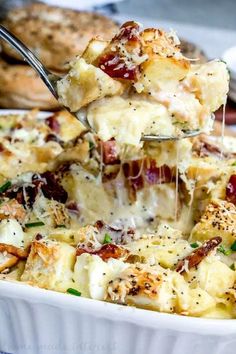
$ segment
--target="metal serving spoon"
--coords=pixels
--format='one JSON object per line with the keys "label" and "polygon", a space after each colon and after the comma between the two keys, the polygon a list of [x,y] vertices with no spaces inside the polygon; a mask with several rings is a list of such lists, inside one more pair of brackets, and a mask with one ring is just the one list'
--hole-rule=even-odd
{"label": "metal serving spoon", "polygon": [[[39,75],[48,88],[57,100],[60,100],[57,92],[57,81],[61,79],[61,77],[50,72],[46,68],[28,48],[17,38],[4,27],[0,24],[0,37],[13,47],[24,59]],[[179,137],[160,135],[143,135],[141,139],[143,141],[159,141],[177,140],[185,138],[189,138],[194,137],[200,134],[202,132],[199,130],[193,130],[191,131],[184,131]],[[79,114],[79,112],[71,112],[68,107],[63,107],[67,110],[73,115],[88,129],[92,129],[85,115]]]}

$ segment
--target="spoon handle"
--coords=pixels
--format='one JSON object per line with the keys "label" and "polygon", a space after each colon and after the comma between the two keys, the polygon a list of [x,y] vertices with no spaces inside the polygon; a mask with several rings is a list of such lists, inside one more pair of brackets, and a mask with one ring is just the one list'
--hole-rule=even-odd
{"label": "spoon handle", "polygon": [[58,95],[57,93],[55,84],[59,77],[58,77],[47,70],[45,67],[28,48],[18,39],[12,34],[4,27],[0,24],[0,37],[13,47],[28,63],[40,76],[48,88],[55,97],[57,99],[58,99]]}

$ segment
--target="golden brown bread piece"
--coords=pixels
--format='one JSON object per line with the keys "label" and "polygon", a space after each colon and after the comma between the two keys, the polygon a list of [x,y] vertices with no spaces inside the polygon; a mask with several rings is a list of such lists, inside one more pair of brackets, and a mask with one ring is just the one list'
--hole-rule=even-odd
{"label": "golden brown bread piece", "polygon": [[6,252],[15,256],[21,259],[26,259],[28,257],[29,251],[30,250],[25,250],[21,248],[11,245],[3,243],[0,243],[0,252]]}
{"label": "golden brown bread piece", "polygon": [[[97,36],[101,36],[105,39],[112,38],[117,29],[117,25],[110,19],[100,14],[89,12],[79,12],[67,9],[63,9],[58,7],[51,7],[45,4],[35,3],[25,7],[14,9],[9,12],[4,22],[5,26],[28,46],[48,68],[65,71],[66,63],[70,61],[77,55],[82,53],[91,38]],[[2,43],[4,52],[11,57],[22,60],[12,48],[5,43]]]}
{"label": "golden brown bread piece", "polygon": [[45,110],[54,110],[61,107],[42,81],[35,72],[32,68],[26,65],[18,64],[11,64],[0,58],[0,105],[2,108],[25,109],[39,108]]}

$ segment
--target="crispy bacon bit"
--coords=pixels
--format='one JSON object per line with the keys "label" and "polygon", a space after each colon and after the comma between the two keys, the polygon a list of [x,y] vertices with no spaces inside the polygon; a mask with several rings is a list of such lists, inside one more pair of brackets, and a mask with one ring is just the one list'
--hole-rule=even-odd
{"label": "crispy bacon bit", "polygon": [[134,65],[129,65],[129,68],[126,64],[124,59],[119,56],[119,54],[108,54],[110,53],[106,54],[100,59],[99,64],[100,69],[101,69],[108,75],[113,78],[130,80],[134,81],[137,80],[139,70],[138,66]]}
{"label": "crispy bacon bit", "polygon": [[55,174],[49,171],[45,172],[46,173],[41,174],[41,178],[47,182],[43,183],[41,187],[43,193],[46,198],[55,200],[62,203],[65,203],[68,197],[67,193],[61,185],[59,184],[58,179]]}
{"label": "crispy bacon bit", "polygon": [[4,145],[1,143],[0,144],[0,152],[3,152],[5,149]]}
{"label": "crispy bacon bit", "polygon": [[11,199],[15,199],[19,204],[26,205],[29,207],[32,207],[38,194],[41,189],[45,197],[49,199],[53,199],[59,202],[64,203],[66,202],[68,195],[67,193],[58,181],[58,177],[50,171],[48,171],[40,175],[37,174],[33,175],[31,185],[26,185],[20,186],[14,185],[4,193],[4,196]]}
{"label": "crispy bacon bit", "polygon": [[[119,33],[112,39],[109,49],[99,58],[98,65],[100,69],[113,78],[136,81],[139,75],[140,71],[139,65],[133,59],[131,55],[135,53],[136,56],[141,56],[141,43],[139,33],[139,25],[136,23],[131,21],[125,23],[120,29]],[[128,54],[129,58],[126,58]]]}
{"label": "crispy bacon bit", "polygon": [[23,222],[25,218],[26,214],[26,212],[23,206],[21,204],[20,205],[16,199],[13,199],[5,203],[3,203],[0,207],[0,220],[2,220],[11,217],[9,218],[13,218],[21,222]]}
{"label": "crispy bacon bit", "polygon": [[172,174],[170,168],[166,165],[159,167],[156,166],[156,161],[152,159],[146,159],[139,160],[134,160],[123,164],[122,169],[123,167],[123,172],[126,179],[126,183],[130,193],[130,199],[135,200],[137,191],[140,190],[146,186],[165,183],[170,183],[172,179]]}
{"label": "crispy bacon bit", "polygon": [[4,252],[5,251],[21,259],[26,259],[28,257],[29,251],[30,250],[25,250],[21,248],[15,247],[15,246],[2,243],[0,243],[0,252]]}
{"label": "crispy bacon bit", "polygon": [[232,175],[231,176],[226,187],[226,200],[236,205],[236,174]]}
{"label": "crispy bacon bit", "polygon": [[129,251],[122,247],[114,244],[105,244],[98,250],[91,250],[79,247],[76,251],[76,255],[79,256],[84,253],[88,253],[92,255],[96,255],[100,257],[103,261],[107,261],[111,258],[119,259],[120,258],[125,258],[128,256],[129,252]]}
{"label": "crispy bacon bit", "polygon": [[[25,206],[32,207],[39,192],[41,185],[42,187],[43,182],[37,179],[32,181],[31,185],[25,186],[18,186],[14,185],[4,193],[4,196],[10,198],[10,199],[14,199],[20,204]],[[38,178],[37,174],[36,176],[35,174],[36,178]],[[34,176],[31,178],[34,179]]]}
{"label": "crispy bacon bit", "polygon": [[60,124],[57,118],[57,114],[55,114],[51,116],[46,119],[45,122],[49,127],[51,130],[58,134],[60,131]]}
{"label": "crispy bacon bit", "polygon": [[167,183],[171,182],[172,176],[172,174],[170,168],[166,165],[164,165],[160,167],[156,167],[156,161],[154,160],[146,160],[146,162],[144,168],[144,172],[146,181],[149,185],[158,184]]}
{"label": "crispy bacon bit", "polygon": [[115,37],[115,39],[122,40],[127,39],[125,40],[132,41],[139,41],[139,35],[140,27],[138,23],[133,21],[127,21],[120,27],[120,31],[119,32]]}
{"label": "crispy bacon bit", "polygon": [[117,145],[115,139],[112,139],[105,142],[100,142],[100,148],[102,155],[103,163],[107,165],[108,164],[119,164],[120,162],[120,160],[118,154]]}
{"label": "crispy bacon bit", "polygon": [[222,238],[220,237],[214,237],[207,241],[200,247],[192,252],[190,255],[179,261],[176,267],[176,271],[180,273],[181,274],[185,272],[185,266],[187,266],[189,270],[190,269],[197,266],[204,258],[222,242]]}

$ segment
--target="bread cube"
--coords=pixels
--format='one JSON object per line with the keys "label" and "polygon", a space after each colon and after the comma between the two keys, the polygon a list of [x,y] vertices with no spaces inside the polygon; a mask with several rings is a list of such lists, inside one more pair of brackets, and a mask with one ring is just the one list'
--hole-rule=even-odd
{"label": "bread cube", "polygon": [[65,243],[43,239],[39,241],[33,241],[23,274],[22,273],[21,281],[26,282],[34,286],[64,292],[69,288],[73,287],[72,278],[75,261],[75,255],[76,251],[75,248]]}
{"label": "bread cube", "polygon": [[119,260],[110,258],[106,263],[97,255],[92,255],[84,253],[78,257],[75,265],[73,278],[74,282],[73,287],[80,291],[82,294],[82,296],[88,297],[99,300],[103,300],[106,298],[107,290],[108,283],[122,272],[122,270],[126,269],[129,265]]}
{"label": "bread cube", "polygon": [[219,260],[214,256],[209,256],[202,261],[198,267],[196,274],[197,279],[199,283],[199,286],[212,296],[217,297],[223,297],[228,290],[233,287],[236,277],[235,271],[231,270],[227,265]]}
{"label": "bread cube", "polygon": [[81,57],[89,64],[92,64],[98,57],[98,56],[102,54],[102,53],[108,45],[110,43],[107,41],[95,38],[93,38],[88,44],[88,45],[83,53]]}
{"label": "bread cube", "polygon": [[210,202],[207,206],[200,220],[194,227],[191,233],[190,240],[196,240],[203,241],[213,238],[211,237],[222,236],[223,243],[226,247],[230,247],[236,239],[236,208],[234,204],[222,200],[216,199]]}
{"label": "bread cube", "polygon": [[100,69],[90,64],[87,64],[83,57],[74,62],[73,66],[69,73],[62,79],[57,83],[57,88],[61,103],[66,106],[69,107],[72,112],[76,112],[81,108],[96,100],[100,99],[106,96],[111,96],[121,94],[123,90],[123,85],[119,82],[114,80],[105,73]]}
{"label": "bread cube", "polygon": [[210,112],[214,112],[222,105],[226,102],[227,95],[229,88],[229,73],[226,65],[223,61],[215,60],[204,64],[198,65],[192,65],[191,70],[188,75],[184,83],[195,95],[203,105],[207,107]]}

